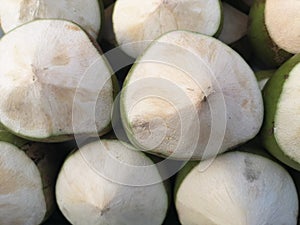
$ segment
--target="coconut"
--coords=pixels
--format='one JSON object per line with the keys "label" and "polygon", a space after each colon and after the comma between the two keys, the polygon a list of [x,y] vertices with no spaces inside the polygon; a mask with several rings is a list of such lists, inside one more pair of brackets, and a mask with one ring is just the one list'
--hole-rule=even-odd
{"label": "coconut", "polygon": [[201,170],[201,163],[196,165],[188,165],[189,169],[182,170],[178,177],[176,185],[175,202],[180,221],[182,225],[192,224],[197,225],[207,224],[221,225],[225,224],[242,225],[272,224],[277,225],[286,224],[293,225],[297,225],[298,207],[298,197],[294,182],[286,170],[276,163],[264,157],[250,153],[240,152],[231,152],[217,157],[205,170]]}
{"label": "coconut", "polygon": [[59,142],[73,138],[73,134],[78,135],[95,135],[106,133],[109,129],[110,117],[114,94],[111,69],[103,55],[100,54],[98,47],[78,25],[67,21],[59,20],[37,20],[21,26],[6,34],[0,41],[0,91],[2,95],[0,102],[0,120],[3,125],[16,135],[32,140]]}
{"label": "coconut", "polygon": [[40,224],[44,221],[51,215],[55,208],[55,201],[54,188],[58,172],[68,148],[62,150],[60,145],[48,145],[41,143],[33,143],[14,136],[2,128],[0,128],[0,175],[0,225],[36,225]]}
{"label": "coconut", "polygon": [[263,94],[265,106],[265,118],[261,133],[263,143],[265,147],[271,154],[284,163],[300,171],[300,156],[299,152],[300,142],[298,136],[300,129],[300,119],[298,110],[300,103],[300,99],[298,94],[300,82],[299,78],[300,72],[300,54],[297,54],[290,59],[281,66],[270,79],[267,83],[263,91]]}
{"label": "coconut", "polygon": [[101,1],[95,0],[76,1],[68,0],[53,1],[49,0],[36,0],[28,1],[18,0],[14,1],[8,0],[1,0],[0,9],[0,14],[1,26],[5,33],[25,23],[38,19],[65,19],[73,22],[78,24],[93,37],[96,38],[100,30],[101,25],[102,3]]}
{"label": "coconut", "polygon": [[122,142],[115,140],[102,140],[87,144],[69,156],[65,162],[60,172],[56,186],[56,196],[59,208],[67,219],[73,224],[89,224],[102,225],[106,224],[115,225],[123,224],[138,225],[142,224],[149,225],[158,225],[162,224],[167,212],[168,204],[168,197],[159,172],[153,162],[141,152]]}
{"label": "coconut", "polygon": [[256,55],[260,60],[270,67],[274,67],[279,66],[293,55],[300,52],[300,41],[299,37],[300,33],[300,2],[295,0],[279,1],[281,0],[257,0],[251,8],[249,16],[250,18],[249,30],[248,34]]}
{"label": "coconut", "polygon": [[247,32],[248,20],[248,16],[225,2],[222,2],[223,12],[224,17],[222,29],[218,38],[220,40],[227,44],[232,44],[237,41],[246,36]]}
{"label": "coconut", "polygon": [[195,0],[180,1],[172,0],[149,0],[145,1],[135,0],[118,0],[115,4],[113,15],[113,27],[117,42],[126,53],[132,57],[135,58],[140,55],[151,42],[166,32],[180,29],[194,31],[211,36],[216,35],[221,28],[222,22],[222,10],[220,0],[209,0],[211,1]]}
{"label": "coconut", "polygon": [[223,10],[223,14],[224,16],[222,29],[219,36],[218,35],[218,39],[227,44],[241,55],[246,61],[250,61],[252,54],[252,52],[249,41],[246,35],[247,34],[248,22],[248,15],[233,7],[225,2],[222,2]]}
{"label": "coconut", "polygon": [[152,43],[142,56],[138,59],[126,78],[120,99],[121,109],[121,118],[128,137],[132,144],[150,153],[182,160],[208,158],[225,151],[254,137],[258,132],[261,126],[263,117],[263,106],[262,97],[254,73],[248,65],[234,50],[215,38],[187,31],[173,31],[164,35]]}

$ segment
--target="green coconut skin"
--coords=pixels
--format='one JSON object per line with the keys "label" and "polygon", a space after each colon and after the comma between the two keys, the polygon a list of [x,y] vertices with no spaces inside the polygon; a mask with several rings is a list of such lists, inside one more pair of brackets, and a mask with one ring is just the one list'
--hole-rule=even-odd
{"label": "green coconut skin", "polygon": [[[0,133],[3,128],[6,132],[7,131],[6,135],[10,136],[11,134],[13,138],[16,141],[18,136],[20,140],[24,139],[28,141],[26,142],[32,141],[32,142],[55,143],[60,143],[70,141],[74,139],[74,134],[51,134],[47,137],[43,138],[35,138],[20,134],[12,130],[4,125],[0,123]],[[109,62],[108,61],[103,54],[103,52],[98,42],[79,25],[70,21],[72,23],[79,27],[87,36],[99,53],[103,58],[103,59],[110,70],[111,77],[113,90],[112,91],[114,101],[120,91],[120,88],[117,77],[110,66]],[[99,131],[98,136],[102,136],[108,133],[112,130],[112,126],[109,122],[106,127],[103,130]],[[99,0],[99,6],[101,11],[101,15],[103,15],[103,6],[102,1]],[[76,134],[76,137],[86,136],[92,134]],[[60,20],[65,21],[62,19],[41,19],[44,20]],[[7,32],[7,33],[11,32],[16,29],[18,29],[18,27],[17,27]],[[28,23],[33,22],[31,21],[20,25],[21,26],[25,25]],[[6,141],[5,139],[1,139],[2,137],[0,136],[0,140]],[[7,142],[11,143],[9,138]]]}
{"label": "green coconut skin", "polygon": [[223,28],[224,19],[224,16],[222,2],[223,1],[219,0],[219,4],[221,15],[220,19],[220,23],[218,29],[214,35],[212,36],[215,37],[217,38],[221,33]]}
{"label": "green coconut skin", "polygon": [[261,81],[262,80],[271,78],[276,71],[277,70],[263,70],[255,72],[255,75],[257,79],[257,81]]}
{"label": "green coconut skin", "polygon": [[6,129],[5,128],[1,123],[0,125],[0,141],[11,143],[13,145],[19,148],[20,148],[26,144],[30,142],[29,141],[16,136],[10,132]]}
{"label": "green coconut skin", "polygon": [[266,0],[256,0],[252,6],[250,10],[249,17],[248,36],[251,44],[253,48],[253,51],[256,57],[265,64],[268,68],[275,68],[281,65],[293,55],[278,47],[271,38],[267,30],[265,23],[265,14],[264,16],[265,8],[265,4]]}
{"label": "green coconut skin", "polygon": [[263,145],[269,152],[271,154],[280,161],[289,166],[299,171],[300,171],[300,163],[287,156],[284,152],[279,146],[275,138],[273,130],[274,128],[274,121],[276,114],[278,101],[282,92],[283,86],[286,80],[288,79],[290,71],[300,62],[300,53],[291,58],[281,66],[267,83],[263,91],[263,95],[265,110],[264,120],[262,128],[260,134],[261,140]]}
{"label": "green coconut skin", "polygon": [[[258,82],[261,89],[262,90],[264,89],[264,85],[263,84],[264,84],[273,76],[276,71],[277,70],[261,70],[256,72],[255,71],[255,76]],[[261,81],[265,82],[262,84],[259,82],[263,82]]]}

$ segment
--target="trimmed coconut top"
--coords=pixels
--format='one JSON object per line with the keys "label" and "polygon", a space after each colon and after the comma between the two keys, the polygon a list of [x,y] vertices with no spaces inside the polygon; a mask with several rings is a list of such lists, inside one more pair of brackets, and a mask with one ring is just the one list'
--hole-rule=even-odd
{"label": "trimmed coconut top", "polygon": [[265,224],[285,224],[296,225],[298,213],[298,199],[296,189],[293,181],[289,174],[280,166],[274,162],[266,158],[254,154],[238,152],[232,152],[217,157],[205,171],[200,170],[200,165],[196,166],[185,178],[182,182],[178,190],[176,197],[176,206],[179,217],[182,224],[226,224],[237,225],[246,224],[250,225]]}
{"label": "trimmed coconut top", "polygon": [[36,19],[65,19],[74,22],[78,24],[92,36],[96,38],[100,29],[101,23],[101,15],[100,6],[98,0],[86,0],[82,1],[64,0],[55,1],[51,0],[1,0],[0,9],[0,15],[1,25],[4,31],[7,32],[13,29],[18,26]]}
{"label": "trimmed coconut top", "polygon": [[300,130],[300,100],[299,96],[300,88],[300,63],[298,63],[289,73],[285,82],[277,105],[277,109],[274,121],[274,134],[276,141],[281,149],[285,152],[284,153],[297,162],[300,162],[300,154],[299,150],[300,142],[299,138]]}
{"label": "trimmed coconut top", "polygon": [[[263,106],[261,94],[254,73],[241,57],[230,48],[217,39],[196,33],[185,31],[173,31],[162,36],[149,47],[142,57],[138,59],[127,77],[121,96],[121,111],[122,121],[129,137],[133,144],[151,152],[179,159],[201,158],[206,148],[208,154],[206,157],[212,156],[249,139],[256,135],[262,123],[263,113]],[[210,139],[215,143],[210,143]]]}
{"label": "trimmed coconut top", "polygon": [[38,20],[19,27],[5,35],[0,41],[0,91],[2,95],[0,102],[0,118],[2,124],[16,134],[30,138],[39,139],[69,134],[96,133],[101,131],[109,125],[113,97],[111,75],[110,69],[103,58],[84,31],[71,22],[59,20]]}
{"label": "trimmed coconut top", "polygon": [[[68,220],[73,224],[103,224],[120,225],[125,224],[138,225],[142,224],[149,225],[159,225],[163,222],[168,206],[168,199],[165,188],[162,182],[158,171],[152,161],[142,153],[136,150],[124,143],[114,140],[102,140],[82,147],[76,152],[69,157],[63,166],[58,179],[56,187],[56,194],[58,203],[60,208]],[[157,183],[148,183],[155,180]]]}
{"label": "trimmed coconut top", "polygon": [[266,27],[273,41],[281,48],[288,52],[295,54],[300,52],[300,1],[294,0],[266,0],[265,11],[265,19]]}
{"label": "trimmed coconut top", "polygon": [[212,36],[218,31],[221,23],[221,6],[219,0],[149,0],[145,1],[135,0],[118,0],[115,4],[113,15],[113,26],[117,41],[124,51],[132,57],[136,57],[144,51],[145,47],[149,45],[149,41],[152,41],[168,31],[181,29],[194,31]]}
{"label": "trimmed coconut top", "polygon": [[0,197],[1,201],[0,208],[0,225],[23,225],[40,224],[44,219],[46,212],[46,204],[43,192],[43,187],[40,173],[36,165],[25,153],[14,146],[5,142],[0,142],[0,147],[1,151],[0,158]]}

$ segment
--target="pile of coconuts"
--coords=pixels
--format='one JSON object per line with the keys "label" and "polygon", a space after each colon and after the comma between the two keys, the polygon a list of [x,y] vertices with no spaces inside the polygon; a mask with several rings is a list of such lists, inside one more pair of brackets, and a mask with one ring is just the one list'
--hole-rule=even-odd
{"label": "pile of coconuts", "polygon": [[150,0],[0,0],[0,225],[171,225],[299,225],[300,160],[300,0]]}

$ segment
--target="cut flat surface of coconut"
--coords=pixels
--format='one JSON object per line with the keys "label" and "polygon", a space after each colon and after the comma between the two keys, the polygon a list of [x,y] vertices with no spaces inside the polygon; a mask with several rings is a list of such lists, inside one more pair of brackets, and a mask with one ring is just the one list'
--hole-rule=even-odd
{"label": "cut flat surface of coconut", "polygon": [[300,109],[299,107],[300,103],[299,93],[300,89],[299,87],[300,81],[300,61],[290,72],[287,79],[284,84],[282,90],[280,97],[278,101],[277,109],[274,122],[274,135],[277,142],[280,148],[285,150],[285,153],[291,158],[295,160],[300,163],[300,154],[299,150],[300,144],[299,136],[300,130],[300,119],[299,115]]}
{"label": "cut flat surface of coconut", "polygon": [[200,165],[196,166],[186,176],[181,183],[175,197],[177,211],[182,225],[203,225],[222,225],[226,224],[237,225],[246,225],[269,224],[279,225],[283,224],[296,225],[298,212],[298,198],[295,186],[293,181],[289,174],[280,166],[267,158],[249,153],[233,152],[218,156],[206,170],[200,172]]}
{"label": "cut flat surface of coconut", "polygon": [[32,139],[58,141],[70,138],[73,133],[77,134],[100,133],[108,127],[113,99],[113,92],[111,76],[111,70],[106,61],[84,31],[71,22],[60,20],[38,20],[23,25],[8,33],[0,41],[0,88],[2,95],[0,102],[0,111],[1,123],[11,131],[17,135]]}
{"label": "cut flat surface of coconut", "polygon": [[31,21],[37,19],[65,19],[73,22],[78,24],[85,30],[93,37],[96,38],[99,32],[101,24],[101,3],[97,0],[87,0],[83,1],[63,0],[58,1],[48,0],[33,0],[29,1],[21,0],[1,0],[0,11],[0,15],[1,25],[5,33],[23,24]]}
{"label": "cut flat surface of coconut", "polygon": [[16,147],[6,142],[0,142],[1,153],[0,156],[0,184],[0,225],[39,225],[43,220],[46,213],[46,205],[40,172],[34,162],[22,151]]}
{"label": "cut flat surface of coconut", "polygon": [[[127,76],[121,95],[121,116],[127,135],[132,143],[138,147],[156,154],[177,159],[202,159],[205,150],[207,158],[213,156],[218,152],[223,152],[234,146],[246,141],[255,136],[259,130],[262,123],[263,113],[262,97],[254,73],[241,57],[233,50],[215,38],[187,31],[174,31],[164,35],[155,41],[137,61]],[[220,146],[211,146],[210,139],[215,143],[219,142]]]}
{"label": "cut flat surface of coconut", "polygon": [[[247,36],[251,44],[251,46],[256,57],[255,59],[264,63],[263,67],[267,69],[272,69],[277,68],[290,58],[292,57],[292,54],[284,50],[278,46],[270,36],[266,25],[265,18],[265,12],[266,0],[260,1],[254,1],[253,5],[250,10],[249,15],[249,21],[248,32]],[[272,19],[276,20],[275,18]],[[275,16],[278,17],[278,15]]]}
{"label": "cut flat surface of coconut", "polygon": [[[265,116],[264,123],[261,130],[261,139],[264,146],[271,154],[284,163],[297,170],[300,170],[300,160],[299,155],[296,151],[298,147],[293,145],[299,144],[297,136],[294,132],[299,132],[299,122],[297,104],[298,100],[298,96],[296,93],[298,89],[297,84],[298,80],[295,74],[299,74],[299,68],[297,69],[300,62],[300,53],[291,58],[280,67],[276,71],[269,80],[263,89],[263,93],[265,109]],[[289,134],[296,139],[290,139]],[[291,81],[296,83],[292,85]],[[283,121],[284,117],[286,121]],[[290,143],[287,143],[289,139]]]}
{"label": "cut flat surface of coconut", "polygon": [[128,55],[135,58],[140,55],[149,44],[152,41],[168,31],[181,29],[193,31],[212,36],[216,34],[220,27],[222,22],[222,15],[221,4],[219,0],[212,0],[208,1],[204,0],[187,0],[183,1],[179,0],[150,0],[146,1],[134,0],[118,0],[115,4],[113,15],[113,26],[117,42]]}
{"label": "cut flat surface of coconut", "polygon": [[161,182],[143,186],[150,180],[161,180],[159,173],[152,161],[142,153],[117,140],[101,140],[101,141],[88,144],[79,149],[78,151],[70,155],[64,164],[58,178],[56,189],[57,202],[64,215],[72,224],[119,225],[127,224],[134,225],[158,225],[162,224],[165,217],[168,206],[168,198],[165,187]]}
{"label": "cut flat surface of coconut", "polygon": [[265,19],[266,27],[272,40],[281,48],[288,52],[295,54],[300,52],[300,1],[294,0],[287,0],[283,1],[279,0],[266,0],[265,11]]}
{"label": "cut flat surface of coconut", "polygon": [[227,3],[226,2],[222,2],[223,10],[223,15],[224,19],[223,22],[223,26],[220,34],[217,38],[227,44],[230,44],[237,41],[243,37],[247,34],[248,16],[242,12],[233,7]]}

